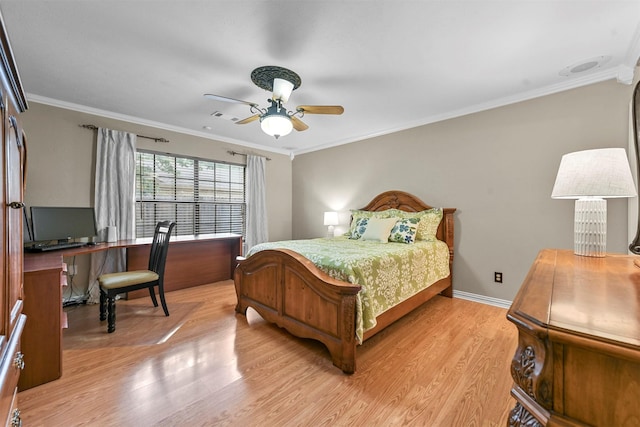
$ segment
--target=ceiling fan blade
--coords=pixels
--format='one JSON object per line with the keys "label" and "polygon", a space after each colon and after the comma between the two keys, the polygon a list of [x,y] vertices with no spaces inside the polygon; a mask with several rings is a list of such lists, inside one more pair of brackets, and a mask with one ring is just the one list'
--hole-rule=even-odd
{"label": "ceiling fan blade", "polygon": [[291,119],[293,126],[294,129],[298,131],[302,131],[306,130],[310,127],[303,122],[298,118],[293,116],[292,115]]}
{"label": "ceiling fan blade", "polygon": [[219,101],[236,103],[241,104],[249,105],[257,108],[258,104],[246,101],[236,99],[228,97],[212,94],[204,94],[203,96],[207,98]]}
{"label": "ceiling fan blade", "polygon": [[305,114],[332,114],[339,115],[344,112],[344,108],[338,105],[334,106],[320,106],[306,105],[302,105],[297,107],[297,111],[301,111]]}
{"label": "ceiling fan blade", "polygon": [[240,120],[234,123],[236,124],[246,124],[252,122],[256,120],[260,117],[260,114],[255,114],[251,116],[241,120]]}

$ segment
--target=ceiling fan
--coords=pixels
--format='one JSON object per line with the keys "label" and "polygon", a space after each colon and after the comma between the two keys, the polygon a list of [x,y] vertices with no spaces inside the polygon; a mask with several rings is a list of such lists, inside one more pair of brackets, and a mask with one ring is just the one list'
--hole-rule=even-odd
{"label": "ceiling fan", "polygon": [[253,115],[234,123],[239,124],[246,124],[259,119],[263,131],[277,139],[288,134],[294,129],[299,132],[309,128],[300,118],[307,114],[328,114],[339,115],[344,112],[344,108],[338,105],[332,106],[302,105],[296,107],[295,111],[286,109],[284,105],[288,100],[293,90],[301,86],[301,80],[297,73],[282,67],[274,66],[263,66],[252,70],[251,77],[254,84],[263,89],[272,92],[272,98],[267,100],[271,106],[262,109],[259,104],[214,94],[203,94],[207,98],[219,101],[236,103],[248,105]]}

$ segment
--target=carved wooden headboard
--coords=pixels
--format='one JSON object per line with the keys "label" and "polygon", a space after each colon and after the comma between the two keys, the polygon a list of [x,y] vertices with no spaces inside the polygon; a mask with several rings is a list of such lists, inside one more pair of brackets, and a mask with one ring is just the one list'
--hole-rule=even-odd
{"label": "carved wooden headboard", "polygon": [[[397,209],[409,212],[419,212],[424,210],[433,208],[433,206],[428,205],[414,195],[401,191],[394,190],[384,192],[373,198],[362,210],[373,211],[381,211],[389,209]],[[443,208],[443,218],[439,226],[436,236],[439,240],[446,242],[449,247],[451,255],[453,255],[454,235],[454,220],[453,215],[457,208]]]}

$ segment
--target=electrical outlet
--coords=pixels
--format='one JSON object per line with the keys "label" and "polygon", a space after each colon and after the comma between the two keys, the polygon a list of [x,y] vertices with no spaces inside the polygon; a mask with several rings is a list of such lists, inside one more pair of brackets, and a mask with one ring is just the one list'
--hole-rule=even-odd
{"label": "electrical outlet", "polygon": [[494,281],[497,283],[502,283],[503,281],[502,273],[500,272],[494,272]]}

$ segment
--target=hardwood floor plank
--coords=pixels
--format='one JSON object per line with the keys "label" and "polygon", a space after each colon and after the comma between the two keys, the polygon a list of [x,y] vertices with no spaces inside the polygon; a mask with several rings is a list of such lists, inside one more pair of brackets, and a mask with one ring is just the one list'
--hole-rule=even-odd
{"label": "hardwood floor plank", "polygon": [[511,385],[509,366],[517,341],[517,331],[506,319],[506,310],[463,300],[437,297],[358,347],[357,372],[348,376],[332,365],[329,353],[323,345],[314,341],[295,338],[276,326],[267,323],[251,309],[246,316],[235,314],[235,292],[231,280],[167,293],[171,316],[167,317],[147,299],[117,301],[117,331],[107,335],[105,323],[98,321],[98,306],[81,306],[68,309],[70,328],[64,331],[63,376],[59,380],[19,393],[18,403],[26,426],[172,426],[176,425],[205,426],[373,425],[488,426],[505,425],[514,400],[508,395]]}

